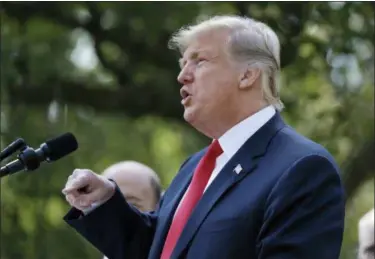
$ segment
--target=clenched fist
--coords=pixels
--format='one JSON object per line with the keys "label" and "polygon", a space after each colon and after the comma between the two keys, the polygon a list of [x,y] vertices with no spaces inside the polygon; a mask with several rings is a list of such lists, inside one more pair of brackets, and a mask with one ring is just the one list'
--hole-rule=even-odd
{"label": "clenched fist", "polygon": [[64,189],[62,191],[70,205],[82,211],[87,211],[94,205],[102,204],[111,198],[114,193],[115,189],[115,184],[106,178],[102,176],[95,173],[88,169],[76,169],[69,177]]}

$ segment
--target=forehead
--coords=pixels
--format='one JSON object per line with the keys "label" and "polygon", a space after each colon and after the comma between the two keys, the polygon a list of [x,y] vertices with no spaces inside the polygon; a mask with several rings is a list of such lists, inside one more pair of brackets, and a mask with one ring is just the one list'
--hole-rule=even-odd
{"label": "forehead", "polygon": [[136,197],[140,199],[146,199],[150,198],[153,194],[153,188],[151,184],[151,180],[150,178],[142,177],[124,177],[120,178],[114,179],[118,185],[124,189],[126,194]]}
{"label": "forehead", "polygon": [[228,34],[223,31],[214,30],[216,31],[210,31],[198,34],[191,39],[187,47],[182,56],[182,60],[197,58],[200,54],[209,55],[217,55],[221,52],[223,52],[226,46],[227,38]]}
{"label": "forehead", "polygon": [[144,174],[138,173],[135,171],[133,172],[119,172],[116,174],[112,175],[112,179],[113,179],[116,181],[122,182],[122,183],[130,185],[145,186],[151,185],[150,184],[150,178],[148,175]]}

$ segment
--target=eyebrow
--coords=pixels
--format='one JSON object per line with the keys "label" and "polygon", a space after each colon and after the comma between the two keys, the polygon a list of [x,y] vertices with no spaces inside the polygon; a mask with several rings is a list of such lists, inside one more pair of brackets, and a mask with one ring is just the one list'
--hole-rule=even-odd
{"label": "eyebrow", "polygon": [[[195,51],[189,54],[188,59],[190,59],[194,60],[198,58],[199,54],[203,53],[207,53],[207,51],[205,50],[199,50]],[[180,68],[181,66],[182,68],[185,62],[184,58],[180,58],[179,61]]]}

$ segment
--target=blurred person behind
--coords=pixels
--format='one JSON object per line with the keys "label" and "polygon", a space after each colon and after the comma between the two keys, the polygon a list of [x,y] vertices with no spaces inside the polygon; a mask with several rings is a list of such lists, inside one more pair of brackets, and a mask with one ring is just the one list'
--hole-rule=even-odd
{"label": "blurred person behind", "polygon": [[359,250],[358,259],[374,259],[375,257],[375,253],[374,232],[374,207],[373,209],[366,213],[359,221],[358,228],[359,246]]}
{"label": "blurred person behind", "polygon": [[162,190],[161,191],[160,179],[154,170],[144,164],[134,161],[123,161],[114,164],[105,169],[102,174],[104,176],[115,181],[119,187],[126,200],[138,209],[143,212],[155,210],[160,199]]}

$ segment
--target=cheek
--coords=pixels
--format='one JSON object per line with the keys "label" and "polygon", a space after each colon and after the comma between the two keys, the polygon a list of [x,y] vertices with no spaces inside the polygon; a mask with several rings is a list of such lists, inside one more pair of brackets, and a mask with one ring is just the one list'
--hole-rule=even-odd
{"label": "cheek", "polygon": [[195,78],[195,83],[194,85],[196,89],[194,89],[195,94],[198,98],[202,100],[204,99],[208,99],[212,97],[218,93],[220,84],[222,84],[222,79],[218,78],[218,74],[213,71],[206,70],[202,70],[196,73]]}
{"label": "cheek", "polygon": [[235,82],[229,77],[215,73],[217,74],[210,75],[206,77],[202,77],[202,80],[200,84],[200,89],[197,89],[202,92],[198,94],[202,94],[202,98],[215,100],[215,102],[227,100],[231,95],[235,89],[234,90],[235,84]]}
{"label": "cheek", "polygon": [[221,66],[219,67],[203,67],[195,71],[195,81],[193,93],[196,97],[196,101],[201,105],[208,106],[216,106],[223,106],[223,103],[230,102],[231,96],[235,93],[236,89],[237,79],[236,74],[230,68]]}

